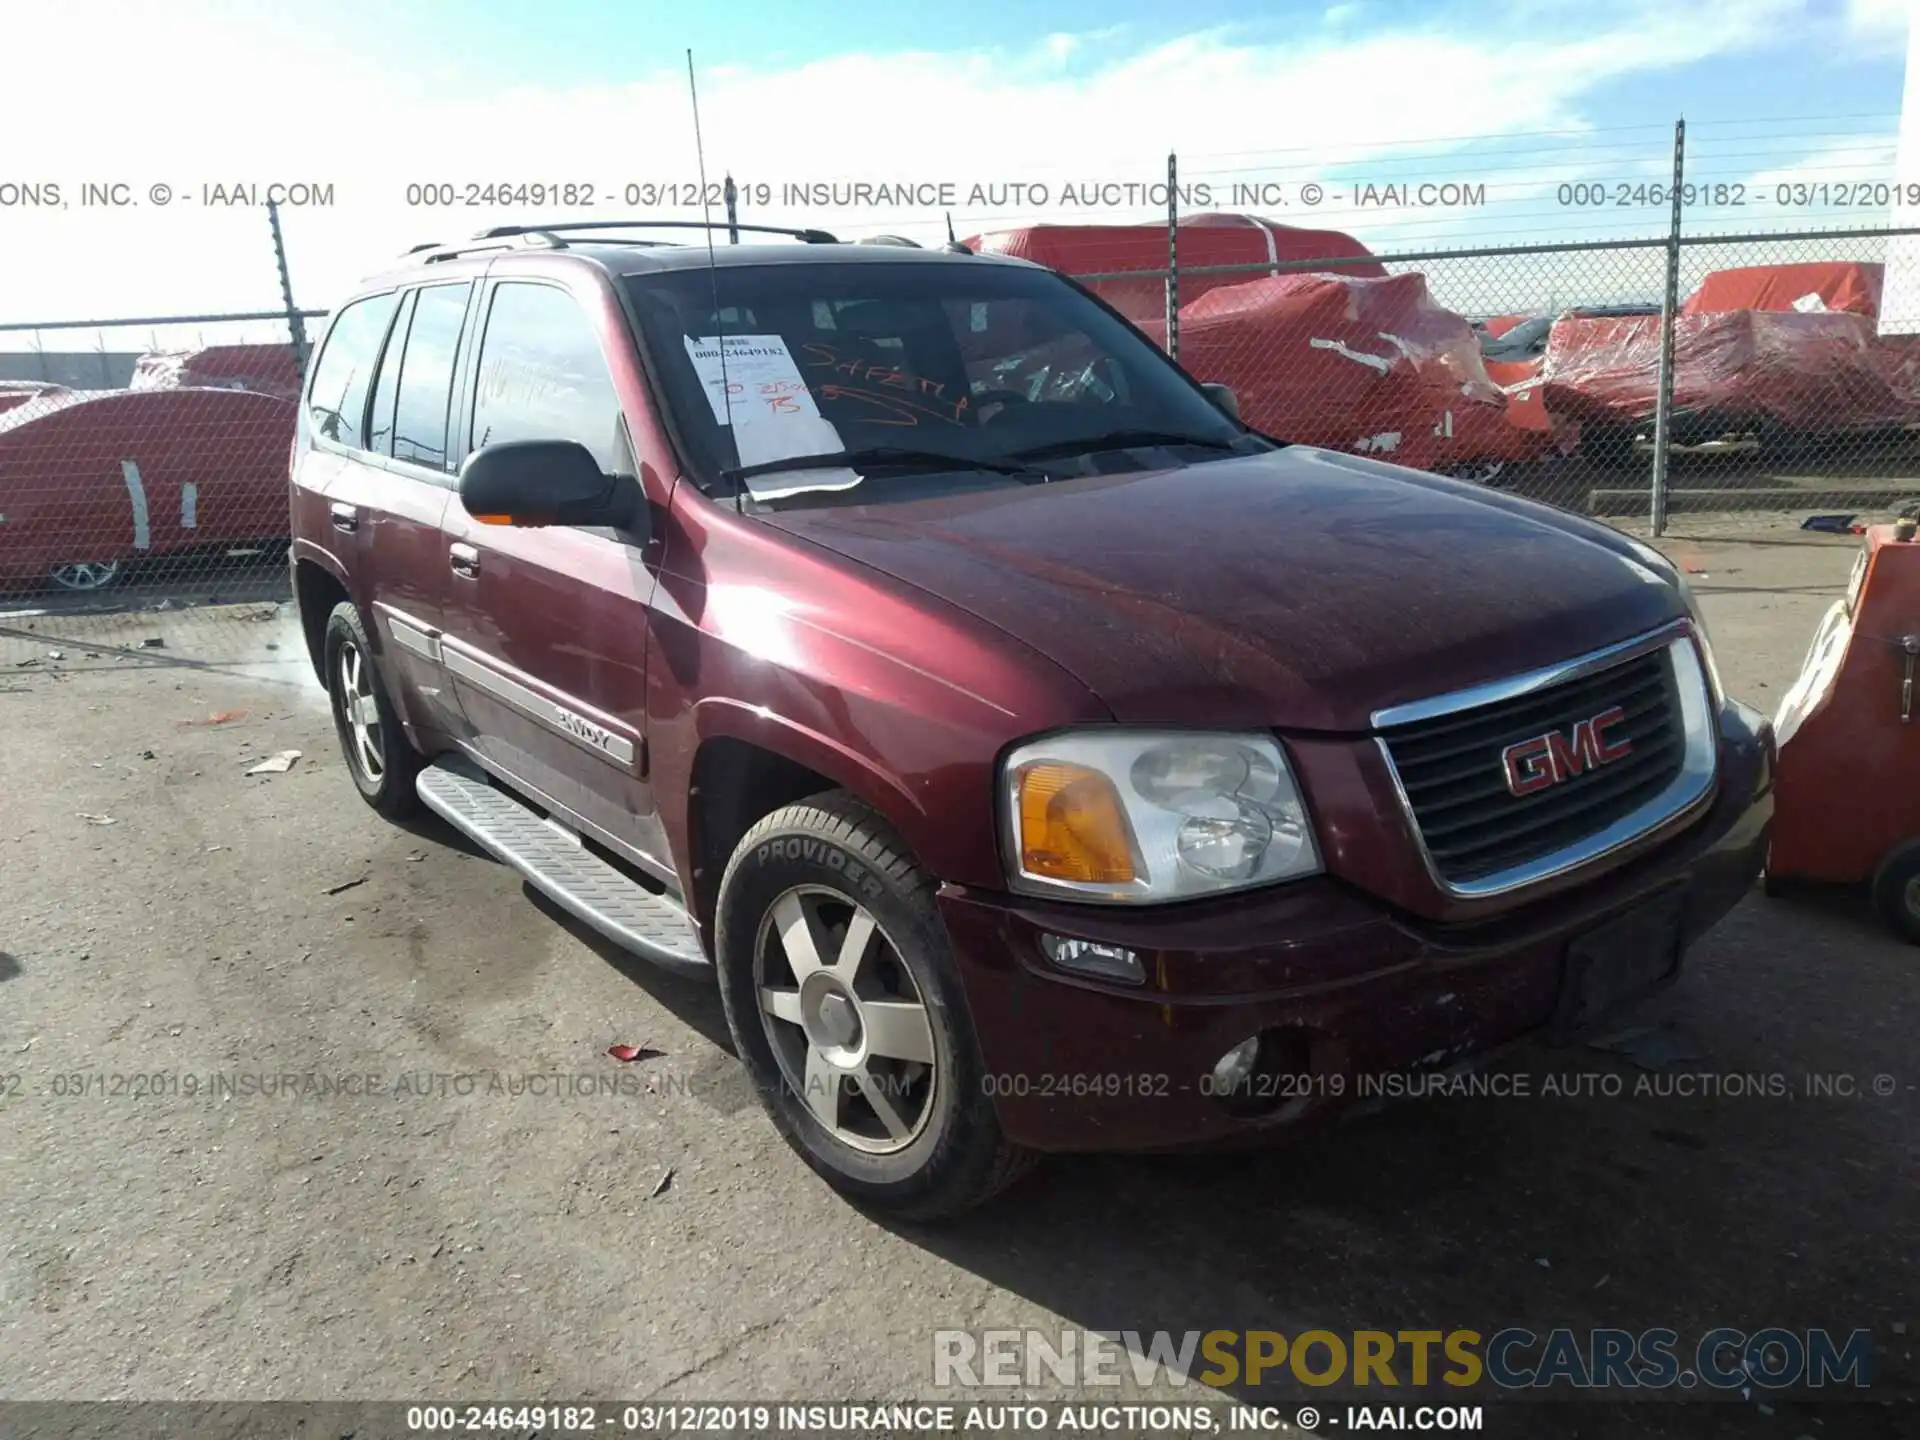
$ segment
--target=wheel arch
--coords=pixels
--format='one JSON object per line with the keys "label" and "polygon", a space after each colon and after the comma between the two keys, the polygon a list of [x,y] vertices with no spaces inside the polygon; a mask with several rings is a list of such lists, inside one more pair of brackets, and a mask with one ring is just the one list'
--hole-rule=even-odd
{"label": "wheel arch", "polygon": [[704,934],[711,935],[721,877],[741,837],[761,819],[788,804],[832,790],[845,790],[865,801],[898,830],[909,849],[925,813],[906,788],[864,756],[761,708],[716,698],[699,703],[694,711],[698,740],[689,775],[685,821],[687,897]]}
{"label": "wheel arch", "polygon": [[301,628],[314,673],[321,684],[326,685],[324,646],[328,618],[339,603],[352,600],[345,574],[330,557],[310,551],[297,551],[293,563],[293,581]]}

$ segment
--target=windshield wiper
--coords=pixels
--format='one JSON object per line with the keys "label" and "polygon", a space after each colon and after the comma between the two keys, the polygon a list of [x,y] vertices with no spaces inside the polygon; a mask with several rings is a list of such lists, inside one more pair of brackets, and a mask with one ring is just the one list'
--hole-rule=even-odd
{"label": "windshield wiper", "polygon": [[1008,459],[1033,460],[1118,449],[1187,446],[1223,451],[1239,452],[1240,447],[1236,442],[1175,432],[1136,429],[1115,431],[1104,434],[1046,443],[1010,452]]}
{"label": "windshield wiper", "polygon": [[874,467],[883,466],[924,470],[945,469],[958,470],[971,469],[1011,475],[1027,475],[1033,471],[1029,464],[963,456],[931,450],[879,446],[839,452],[797,456],[726,469],[720,472],[722,480],[739,481],[761,475],[791,470]]}

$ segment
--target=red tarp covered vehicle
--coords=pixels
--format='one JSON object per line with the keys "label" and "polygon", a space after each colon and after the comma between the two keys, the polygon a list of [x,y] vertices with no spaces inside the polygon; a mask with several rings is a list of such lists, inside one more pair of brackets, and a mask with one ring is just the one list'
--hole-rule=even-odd
{"label": "red tarp covered vehicle", "polygon": [[1746,310],[1789,311],[1812,313],[1841,311],[1876,318],[1883,284],[1883,267],[1876,263],[1850,262],[1810,262],[1797,264],[1737,268],[1711,272],[1682,304],[1681,314],[1690,315]]}
{"label": "red tarp covered vehicle", "polygon": [[[1920,345],[1911,337],[1879,337],[1876,322],[1882,279],[1881,266],[1851,261],[1723,269],[1709,274],[1686,300],[1675,322],[1672,436],[1676,444],[1698,444],[1731,435],[1826,437],[1886,433],[1920,421]],[[1540,371],[1542,404],[1557,420],[1581,425],[1584,447],[1595,453],[1617,452],[1652,423],[1659,391],[1660,318],[1567,318],[1554,324]]]}
{"label": "red tarp covered vehicle", "polygon": [[189,351],[148,353],[138,360],[128,387],[133,390],[198,388],[241,389],[291,400],[298,399],[302,379],[296,355],[290,344],[211,346]]}
{"label": "red tarp covered vehicle", "polygon": [[[1316,266],[1316,270],[1377,277],[1387,274],[1362,243],[1342,232],[1294,228],[1258,217],[1236,214],[1203,214],[1178,221],[1179,266],[1188,267],[1351,259],[1357,263]],[[1166,227],[1162,222],[1129,226],[1041,225],[971,237],[964,244],[977,251],[1026,258],[1070,276],[1131,271],[1164,272],[1170,263]],[[1162,273],[1140,278],[1086,282],[1089,288],[1134,322],[1165,318],[1165,291]],[[1257,272],[1180,276],[1179,299],[1182,307],[1215,290],[1245,283]]]}
{"label": "red tarp covered vehicle", "polygon": [[[1784,432],[1827,436],[1891,430],[1920,420],[1920,354],[1906,337],[1878,338],[1873,321],[1858,313],[1740,310],[1682,315],[1675,320],[1673,428],[1675,443],[1693,444],[1730,434]],[[1541,371],[1541,401],[1555,419],[1580,423],[1586,443],[1613,444],[1650,423],[1657,404],[1661,321],[1657,318],[1562,319],[1554,325]]]}
{"label": "red tarp covered vehicle", "polygon": [[243,391],[188,389],[180,390],[53,392],[0,414],[0,588],[33,587],[48,581],[83,590],[111,582],[131,560],[206,546],[246,544],[282,539],[289,533],[288,464],[296,414],[292,401]]}
{"label": "red tarp covered vehicle", "polygon": [[[1180,311],[1180,362],[1195,377],[1232,387],[1247,423],[1279,438],[1336,450],[1370,453],[1416,468],[1449,470],[1536,459],[1549,449],[1550,435],[1509,422],[1506,393],[1488,377],[1475,331],[1463,317],[1434,303],[1420,274],[1373,277],[1320,274],[1280,275],[1213,290]],[[1142,330],[1164,344],[1164,324],[1143,321]]]}
{"label": "red tarp covered vehicle", "polygon": [[46,397],[67,393],[66,388],[52,382],[30,381],[0,381],[0,414]]}

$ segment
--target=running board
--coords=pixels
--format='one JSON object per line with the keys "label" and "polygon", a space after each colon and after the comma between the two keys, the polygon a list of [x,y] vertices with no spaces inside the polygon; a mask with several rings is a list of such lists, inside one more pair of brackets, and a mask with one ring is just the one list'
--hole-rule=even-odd
{"label": "running board", "polygon": [[426,806],[511,869],[558,906],[625,949],[676,973],[710,977],[714,973],[689,916],[677,901],[647,889],[584,847],[572,833],[493,785],[460,762],[440,761],[420,771],[416,789]]}

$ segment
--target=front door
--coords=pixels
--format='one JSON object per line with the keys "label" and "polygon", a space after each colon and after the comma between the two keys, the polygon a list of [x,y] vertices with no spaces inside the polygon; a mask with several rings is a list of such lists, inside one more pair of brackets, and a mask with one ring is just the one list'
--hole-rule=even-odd
{"label": "front door", "polygon": [[[449,582],[444,664],[480,757],[534,797],[567,810],[666,880],[674,875],[645,774],[646,661],[653,576],[642,564],[642,546],[615,532],[574,527],[518,528],[481,524],[455,499],[444,516]],[[587,446],[608,473],[637,474],[613,382],[597,331],[578,299],[561,285],[504,279],[489,286],[474,369],[467,450],[511,440],[567,439]]]}

